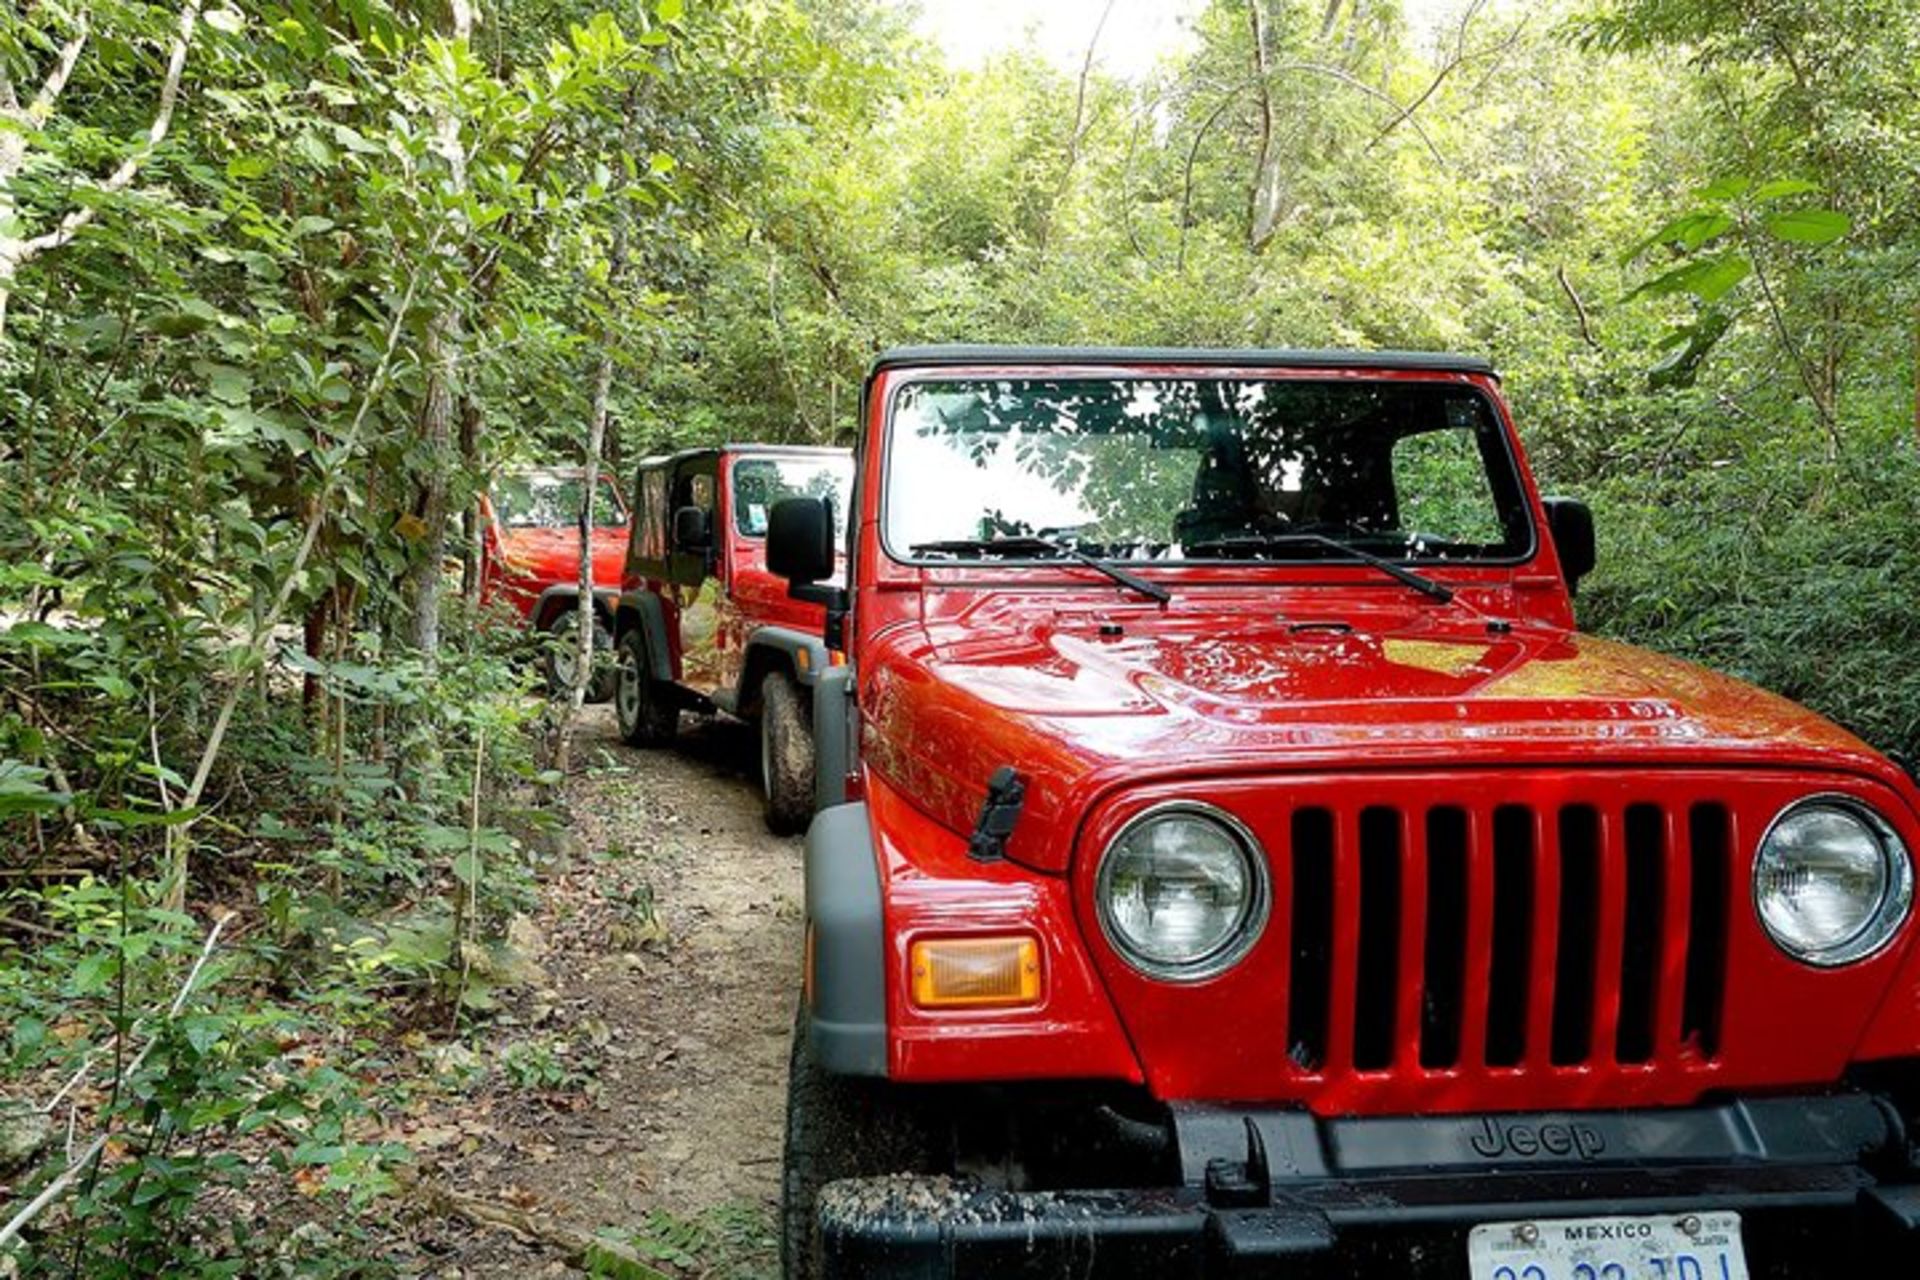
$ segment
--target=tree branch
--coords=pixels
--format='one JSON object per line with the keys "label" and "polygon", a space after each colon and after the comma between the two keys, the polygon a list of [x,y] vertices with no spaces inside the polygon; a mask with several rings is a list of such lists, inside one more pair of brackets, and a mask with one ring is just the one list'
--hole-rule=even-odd
{"label": "tree branch", "polygon": [[1592,330],[1588,311],[1583,301],[1572,283],[1564,265],[1556,266],[1556,278],[1575,310],[1578,320],[1581,335],[1587,346],[1596,352],[1602,349]]}
{"label": "tree branch", "polygon": [[[130,185],[142,166],[168,134],[176,107],[187,56],[204,0],[186,0],[181,11],[155,113],[143,144],[127,157],[97,189],[100,193],[116,193]],[[41,253],[65,246],[97,216],[98,205],[89,205],[71,212],[52,230],[24,241],[13,256],[12,266],[16,269]],[[62,74],[59,85],[65,86]]]}
{"label": "tree branch", "polygon": [[65,86],[90,35],[90,14],[83,9],[77,21],[77,31],[62,48],[53,68],[49,72],[29,109],[29,113],[36,124],[44,121],[51,113],[52,109]]}
{"label": "tree branch", "polygon": [[[1292,73],[1316,75],[1332,79],[1362,94],[1397,110],[1404,110],[1392,96],[1338,67],[1316,62],[1290,62],[1273,65],[1268,77],[1250,79],[1229,87],[1221,100],[1202,122],[1189,148],[1184,164],[1183,190],[1177,266],[1184,267],[1187,225],[1190,217],[1194,166],[1203,141],[1241,94],[1275,76]],[[1436,163],[1445,166],[1446,160],[1424,127],[1408,114],[1406,120],[1423,142]]]}
{"label": "tree branch", "polygon": [[1471,62],[1505,53],[1517,44],[1525,30],[1525,22],[1520,23],[1503,41],[1475,50],[1468,50],[1465,45],[1469,27],[1489,0],[1474,0],[1462,16],[1456,32],[1453,56],[1435,73],[1425,90],[1407,105],[1376,134],[1366,150],[1371,151],[1403,124],[1411,122],[1416,114],[1457,70]]}
{"label": "tree branch", "polygon": [[1040,230],[1040,248],[1044,250],[1051,237],[1053,221],[1060,200],[1064,198],[1080,158],[1080,148],[1087,130],[1086,109],[1087,90],[1099,41],[1117,0],[1106,0],[1085,51],[1078,77],[1073,120],[1068,137],[1065,160]]}

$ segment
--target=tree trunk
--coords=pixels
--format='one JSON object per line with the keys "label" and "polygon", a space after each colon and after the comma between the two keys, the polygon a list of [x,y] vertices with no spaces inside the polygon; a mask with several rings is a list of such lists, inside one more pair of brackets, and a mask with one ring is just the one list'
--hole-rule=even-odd
{"label": "tree trunk", "polygon": [[1251,251],[1260,252],[1271,238],[1279,221],[1281,200],[1277,173],[1273,173],[1272,138],[1274,126],[1270,82],[1271,71],[1263,0],[1249,0],[1255,96],[1259,132],[1257,153],[1249,197],[1248,243]]}
{"label": "tree trunk", "polygon": [[[592,680],[593,646],[593,530],[595,526],[595,501],[599,472],[599,459],[604,442],[613,369],[612,336],[607,334],[597,366],[584,460],[584,489],[581,512],[581,541],[578,562],[578,607],[576,619],[574,682],[566,697],[555,745],[554,768],[563,774],[569,770],[573,729]],[[624,241],[624,224],[616,233],[616,272]]]}
{"label": "tree trunk", "polygon": [[[409,602],[408,641],[431,665],[439,647],[439,614],[449,516],[448,479],[453,463],[453,423],[464,336],[456,304],[445,301],[428,322],[422,355],[427,371],[426,388],[419,426],[429,454],[418,488],[413,515],[419,521],[418,538],[407,594]],[[449,167],[449,181],[456,192],[464,191],[468,181],[459,120],[452,106],[444,103],[435,110],[439,151]],[[469,44],[475,17],[469,0],[451,0],[452,39]],[[450,261],[465,261],[463,254],[449,253]]]}
{"label": "tree trunk", "polygon": [[439,610],[448,521],[448,474],[453,463],[452,422],[454,403],[451,379],[459,341],[458,325],[450,311],[441,311],[429,321],[422,357],[430,370],[419,420],[428,455],[413,511],[419,535],[407,595],[409,601],[408,642],[431,663],[439,646]]}
{"label": "tree trunk", "polygon": [[[582,503],[577,583],[579,606],[577,613],[575,679],[563,703],[555,740],[554,768],[563,774],[569,769],[573,728],[591,683],[593,618],[593,547],[594,511],[600,460],[605,441],[611,385],[614,368],[615,331],[603,322],[600,354],[596,369],[584,459],[584,493]],[[618,295],[625,272],[628,242],[628,221],[618,202],[624,186],[624,177],[619,177],[609,191],[615,218],[613,227],[606,284],[609,308]],[[636,104],[634,91],[628,90],[622,134],[622,150],[632,151]]]}

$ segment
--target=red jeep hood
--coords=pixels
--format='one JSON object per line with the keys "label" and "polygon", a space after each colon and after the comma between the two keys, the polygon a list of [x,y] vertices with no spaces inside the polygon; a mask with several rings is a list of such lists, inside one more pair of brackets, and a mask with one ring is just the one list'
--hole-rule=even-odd
{"label": "red jeep hood", "polygon": [[[501,543],[508,570],[511,574],[537,579],[542,586],[578,581],[579,536],[577,530],[569,528],[517,528],[503,531]],[[619,528],[600,528],[593,532],[593,573],[596,586],[615,587],[619,584],[626,550],[626,530]]]}
{"label": "red jeep hood", "polygon": [[1271,597],[1253,607],[1179,603],[1164,613],[1148,609],[1051,610],[989,596],[957,616],[894,632],[871,653],[866,759],[942,822],[961,832],[972,828],[991,771],[1012,763],[1027,779],[1027,807],[1008,854],[1031,867],[1064,869],[1080,819],[1112,787],[1175,775],[1356,770],[1389,766],[1588,763],[1792,763],[1844,768],[1892,780],[1897,771],[1858,739],[1794,703],[1690,664],[1585,635],[1521,622],[1503,631],[1463,606],[1350,606],[1338,614],[1280,616]]}

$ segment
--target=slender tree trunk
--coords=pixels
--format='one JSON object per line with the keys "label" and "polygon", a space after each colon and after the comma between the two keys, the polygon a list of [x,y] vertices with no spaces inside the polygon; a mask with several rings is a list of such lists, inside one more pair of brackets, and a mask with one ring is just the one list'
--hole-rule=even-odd
{"label": "slender tree trunk", "polygon": [[[578,562],[578,608],[576,618],[574,682],[565,699],[555,749],[554,768],[563,774],[569,769],[573,729],[591,683],[593,656],[593,534],[600,455],[604,444],[613,369],[612,335],[605,335],[596,371],[584,461],[584,493],[581,512],[581,541]],[[614,279],[624,252],[624,220],[615,233]]]}
{"label": "slender tree trunk", "polygon": [[1271,70],[1264,6],[1266,0],[1249,0],[1248,10],[1251,28],[1254,88],[1259,133],[1257,153],[1249,196],[1248,242],[1254,253],[1263,249],[1272,236],[1279,219],[1281,201],[1277,175],[1272,172],[1273,115],[1270,84]]}
{"label": "slender tree trunk", "polygon": [[[584,494],[582,504],[577,583],[579,604],[575,645],[575,680],[563,704],[555,741],[554,768],[564,774],[569,769],[573,728],[591,682],[593,610],[593,546],[594,512],[600,460],[604,448],[614,365],[615,334],[609,322],[603,320],[600,354],[596,368],[584,460]],[[615,218],[609,251],[606,314],[610,315],[625,275],[628,246],[628,220],[619,202],[625,184],[623,168],[616,168],[617,179],[608,194]],[[629,90],[626,99],[621,143],[623,150],[632,151],[637,105],[635,91]]]}
{"label": "slender tree trunk", "polygon": [[459,327],[450,310],[443,310],[429,320],[422,355],[430,370],[418,423],[428,454],[413,512],[418,521],[419,539],[407,594],[409,601],[409,643],[431,663],[439,646],[439,610],[448,521],[448,475],[453,465],[452,426],[454,399],[451,383],[460,337]]}
{"label": "slender tree trunk", "polygon": [[[454,462],[454,415],[465,337],[456,303],[444,302],[428,321],[422,354],[427,370],[426,388],[419,422],[428,455],[425,470],[420,479],[414,513],[421,526],[408,592],[410,617],[407,639],[430,665],[439,648],[439,615],[449,519],[449,478]],[[460,122],[451,103],[437,107],[435,124],[439,149],[449,168],[449,182],[456,193],[466,189],[467,177]],[[475,12],[468,0],[451,0],[451,38],[463,44],[471,43]],[[466,261],[460,253],[448,253],[449,260]]]}

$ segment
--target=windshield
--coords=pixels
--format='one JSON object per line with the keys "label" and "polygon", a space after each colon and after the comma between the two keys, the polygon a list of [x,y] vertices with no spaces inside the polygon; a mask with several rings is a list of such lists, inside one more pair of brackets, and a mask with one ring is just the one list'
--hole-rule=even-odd
{"label": "windshield", "polygon": [[[568,528],[577,526],[584,497],[584,477],[538,473],[520,473],[502,477],[495,485],[492,500],[498,519],[508,528]],[[594,521],[598,528],[620,528],[626,524],[625,509],[611,481],[602,476],[596,490]]]}
{"label": "windshield", "polygon": [[1450,383],[1216,378],[934,380],[903,386],[894,399],[883,520],[890,553],[912,559],[976,559],[991,552],[974,544],[1024,537],[1042,537],[1114,560],[1179,561],[1260,558],[1335,558],[1342,543],[1398,559],[1452,560],[1516,559],[1530,550],[1531,532],[1518,474],[1488,399],[1476,391]]}
{"label": "windshield", "polygon": [[766,535],[771,508],[781,500],[796,497],[831,498],[835,523],[836,545],[844,540],[852,466],[851,457],[765,456],[740,458],[733,466],[733,518],[737,530],[742,536],[759,537]]}

